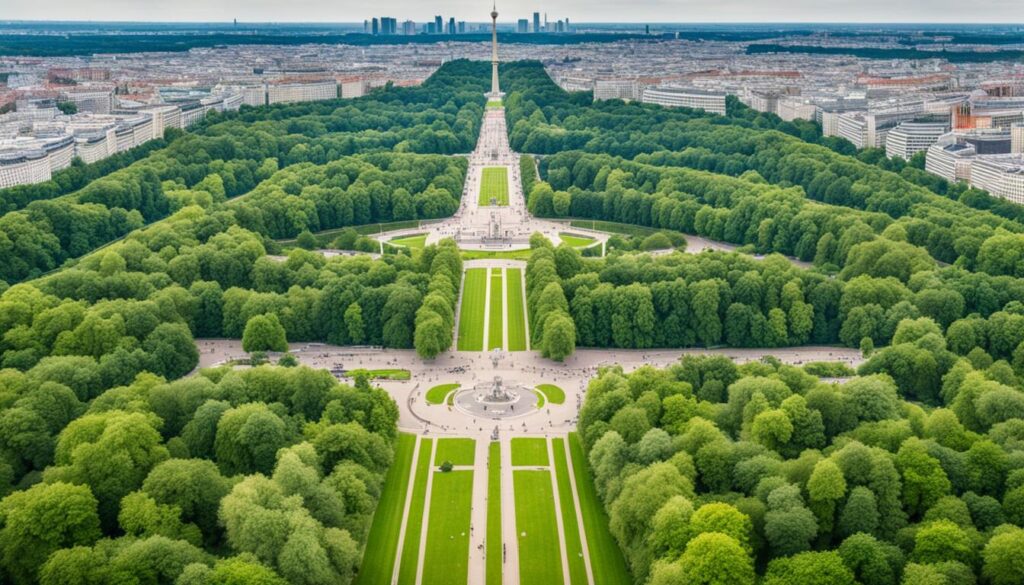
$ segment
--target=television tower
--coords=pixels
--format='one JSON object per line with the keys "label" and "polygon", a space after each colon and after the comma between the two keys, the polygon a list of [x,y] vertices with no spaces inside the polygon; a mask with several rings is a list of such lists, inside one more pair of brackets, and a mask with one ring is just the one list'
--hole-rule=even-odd
{"label": "television tower", "polygon": [[492,21],[492,82],[491,91],[489,95],[495,97],[502,97],[499,86],[498,65],[498,51],[497,44],[496,21],[498,14],[496,10],[496,4],[492,4],[492,10],[490,14]]}

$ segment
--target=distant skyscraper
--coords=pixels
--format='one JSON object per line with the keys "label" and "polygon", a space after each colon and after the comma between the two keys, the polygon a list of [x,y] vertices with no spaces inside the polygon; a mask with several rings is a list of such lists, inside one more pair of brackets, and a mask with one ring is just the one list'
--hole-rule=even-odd
{"label": "distant skyscraper", "polygon": [[568,17],[565,20],[565,30],[566,32],[570,32],[570,21]]}
{"label": "distant skyscraper", "polygon": [[526,19],[519,19],[517,25],[517,33],[527,33],[529,28],[529,21]]}
{"label": "distant skyscraper", "polygon": [[452,35],[456,34],[456,22],[454,17],[449,18],[448,27],[448,34]]}
{"label": "distant skyscraper", "polygon": [[464,21],[459,21],[458,26],[458,34],[462,34],[466,33],[466,22]]}
{"label": "distant skyscraper", "polygon": [[533,32],[535,33],[540,32],[540,12],[533,12]]}
{"label": "distant skyscraper", "polygon": [[438,15],[435,16],[434,27],[435,33],[439,34],[443,34],[444,28],[442,16]]}
{"label": "distant skyscraper", "polygon": [[379,34],[379,23],[378,18],[374,17],[372,20],[372,34],[375,35]]}
{"label": "distant skyscraper", "polygon": [[410,20],[403,21],[403,26],[402,30],[404,35],[412,35],[416,34],[416,26],[414,21]]}
{"label": "distant skyscraper", "polygon": [[370,21],[368,20],[364,20],[364,34],[371,34],[371,28]]}
{"label": "distant skyscraper", "polygon": [[426,25],[425,30],[426,34],[435,34],[436,32],[436,26],[435,22],[427,22]]}

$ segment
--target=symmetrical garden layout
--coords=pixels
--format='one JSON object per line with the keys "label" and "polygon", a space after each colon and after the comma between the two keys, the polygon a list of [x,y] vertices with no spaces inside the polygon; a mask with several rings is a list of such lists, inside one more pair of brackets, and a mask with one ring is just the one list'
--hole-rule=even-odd
{"label": "symmetrical garden layout", "polygon": [[[525,294],[521,268],[508,268],[498,265],[490,267],[469,267],[465,272],[458,315],[457,350],[462,351],[481,351],[499,349],[510,351],[521,351],[529,349],[527,322],[524,298]],[[509,264],[506,260],[495,264]],[[480,261],[487,265],[495,262]]]}
{"label": "symmetrical garden layout", "polygon": [[591,476],[576,434],[554,437],[521,437],[499,442],[464,438],[432,438],[401,434],[394,462],[386,480],[358,580],[359,585],[440,585],[521,583],[626,585],[632,582],[620,553],[608,531],[608,520],[595,493]]}

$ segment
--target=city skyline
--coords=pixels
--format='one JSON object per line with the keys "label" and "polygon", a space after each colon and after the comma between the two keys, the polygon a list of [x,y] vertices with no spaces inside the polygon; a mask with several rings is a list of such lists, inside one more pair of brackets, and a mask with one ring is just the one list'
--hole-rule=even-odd
{"label": "city skyline", "polygon": [[[1008,24],[1024,22],[1024,4],[1013,0],[988,0],[968,4],[951,0],[866,0],[858,3],[793,0],[769,5],[751,0],[725,0],[714,3],[666,0],[639,0],[630,3],[628,9],[611,0],[557,0],[546,2],[511,0],[498,5],[501,23],[512,23],[537,11],[563,15],[579,23],[658,23],[669,24],[698,23],[939,23]],[[16,0],[5,5],[5,20],[52,20],[53,15],[60,14],[63,21],[126,22],[222,22],[237,19],[241,22],[338,23],[359,23],[365,18],[365,6],[347,3],[337,4],[321,0],[305,0],[283,4],[266,0],[207,3],[196,0],[182,0],[173,4],[125,0],[97,3],[56,0],[45,5],[25,0]],[[486,22],[490,5],[486,2],[459,0],[435,3],[424,3],[411,0],[393,0],[375,5],[375,11],[400,15],[399,20],[429,21],[437,13],[472,22]]]}

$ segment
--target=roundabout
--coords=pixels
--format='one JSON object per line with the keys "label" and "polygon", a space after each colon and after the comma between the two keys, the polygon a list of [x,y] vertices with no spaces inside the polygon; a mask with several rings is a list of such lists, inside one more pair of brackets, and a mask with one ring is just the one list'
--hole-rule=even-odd
{"label": "roundabout", "polygon": [[503,383],[500,376],[495,376],[493,382],[478,384],[472,388],[457,392],[454,398],[454,406],[460,411],[471,416],[499,420],[520,417],[536,412],[536,407],[538,403],[538,394],[531,389],[515,384],[507,385]]}

